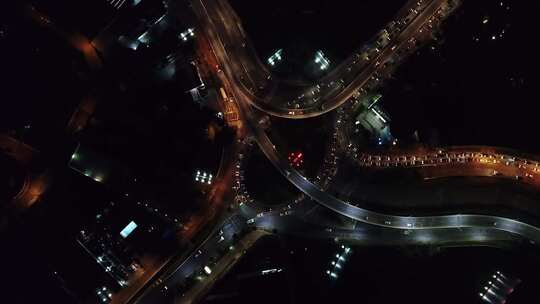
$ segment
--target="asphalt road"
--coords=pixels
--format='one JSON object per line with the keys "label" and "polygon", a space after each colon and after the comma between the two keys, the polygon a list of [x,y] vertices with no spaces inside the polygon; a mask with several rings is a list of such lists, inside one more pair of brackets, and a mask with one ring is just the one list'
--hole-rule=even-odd
{"label": "asphalt road", "polygon": [[185,282],[186,278],[194,274],[196,275],[203,272],[204,266],[211,265],[213,260],[218,257],[218,252],[222,250],[227,250],[229,246],[234,243],[235,235],[239,234],[247,225],[245,219],[236,214],[227,219],[213,231],[207,239],[200,245],[179,265],[174,269],[159,278],[153,286],[134,303],[147,303],[151,304],[156,303],[175,303],[175,297],[185,291],[180,288],[181,284]]}
{"label": "asphalt road", "polygon": [[[426,23],[431,21],[447,1],[441,0],[423,1],[421,5],[417,5],[417,1],[409,1],[400,12],[407,12],[411,9],[416,9],[418,13],[413,14],[392,39],[389,43],[379,49],[370,44],[362,53],[369,53],[368,59],[361,59],[358,53],[353,54],[325,76],[315,83],[308,85],[302,85],[273,81],[267,69],[250,46],[238,18],[226,1],[193,0],[192,4],[195,12],[204,23],[203,30],[213,45],[213,49],[219,61],[227,63],[234,73],[235,81],[248,97],[246,101],[265,113],[286,118],[299,119],[317,116],[333,110],[351,98],[358,90],[362,86],[373,79],[374,73],[383,68],[384,63],[395,57],[399,51],[410,46],[410,41]],[[307,99],[317,101],[307,103],[304,108],[286,107],[289,100],[303,96]],[[405,20],[406,16],[399,16],[394,20]]]}
{"label": "asphalt road", "polygon": [[535,156],[522,154],[514,150],[485,146],[454,146],[442,148],[422,148],[415,151],[405,151],[401,150],[376,153],[362,153],[353,156],[360,166],[380,170],[391,168],[419,168],[425,179],[453,176],[482,176],[514,179],[524,183],[540,186],[540,160]]}
{"label": "asphalt road", "polygon": [[[209,39],[213,45],[213,50],[221,66],[220,79],[225,83],[237,102],[241,113],[245,121],[247,129],[254,135],[260,148],[279,171],[294,185],[318,203],[340,214],[355,220],[376,226],[407,230],[421,230],[431,234],[438,229],[486,228],[493,231],[500,230],[517,234],[534,241],[540,240],[540,229],[526,223],[513,219],[497,216],[465,214],[444,215],[444,216],[409,217],[378,213],[354,206],[321,190],[313,183],[308,180],[288,164],[287,160],[280,155],[266,134],[257,124],[256,115],[250,105],[254,105],[251,100],[253,96],[244,89],[243,85],[239,83],[236,76],[238,71],[237,62],[230,58],[222,42],[219,32],[214,31],[214,27],[203,28],[212,24],[212,18],[202,0],[197,0],[193,2],[194,11],[199,11],[199,15],[202,19],[203,31],[209,35]],[[439,9],[442,1],[431,1],[425,10],[425,15],[418,19],[414,19],[410,28],[412,32],[430,16]],[[364,77],[368,78],[369,73],[367,71]],[[200,11],[204,12],[202,17]]]}
{"label": "asphalt road", "polygon": [[283,233],[305,237],[329,239],[337,238],[348,241],[354,241],[358,244],[373,245],[404,245],[435,244],[439,245],[450,244],[465,244],[476,245],[479,243],[492,243],[518,240],[519,236],[503,231],[493,230],[489,228],[475,227],[471,227],[455,229],[417,230],[411,229],[407,230],[385,229],[371,225],[367,225],[360,223],[351,229],[330,227],[324,227],[324,223],[320,222],[316,223],[310,223],[303,221],[301,217],[293,215],[286,216],[280,215],[276,212],[267,212],[258,217],[254,218],[253,225],[260,229],[266,230],[270,232],[277,229],[277,233]]}

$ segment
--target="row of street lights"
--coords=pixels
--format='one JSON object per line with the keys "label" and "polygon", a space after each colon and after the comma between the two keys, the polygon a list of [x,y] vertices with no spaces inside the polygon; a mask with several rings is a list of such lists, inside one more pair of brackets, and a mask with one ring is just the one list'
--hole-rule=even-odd
{"label": "row of street lights", "polygon": [[507,277],[499,271],[496,271],[496,273],[492,275],[492,281],[488,281],[486,286],[483,286],[483,291],[479,292],[480,298],[484,301],[491,304],[504,304],[508,295],[512,293],[516,285],[522,281],[518,279],[511,279]]}
{"label": "row of street lights", "polygon": [[207,184],[209,185],[212,183],[213,175],[203,171],[199,170],[198,169],[195,175],[195,181],[203,184]]}
{"label": "row of street lights", "polygon": [[282,60],[282,56],[283,49],[279,49],[271,56],[267,60],[270,65],[273,66],[278,62]]}
{"label": "row of street lights", "polygon": [[343,245],[341,246],[342,252],[340,255],[338,252],[335,256],[336,260],[332,260],[330,269],[327,270],[326,273],[329,277],[333,279],[337,279],[338,278],[338,274],[342,268],[344,263],[345,263],[346,259],[352,252],[351,248]]}
{"label": "row of street lights", "polygon": [[189,38],[194,36],[194,29],[192,28],[188,28],[187,30],[181,33],[180,32],[180,37],[183,41],[187,41],[188,39]]}

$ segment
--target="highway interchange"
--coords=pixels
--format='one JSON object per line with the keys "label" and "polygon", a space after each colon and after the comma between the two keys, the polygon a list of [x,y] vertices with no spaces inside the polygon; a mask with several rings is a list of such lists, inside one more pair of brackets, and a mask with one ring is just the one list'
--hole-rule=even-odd
{"label": "highway interchange", "polygon": [[[239,153],[249,153],[245,146],[251,141],[255,142],[278,171],[303,193],[292,201],[270,207],[263,202],[245,200],[213,228],[208,237],[194,247],[187,257],[161,273],[137,295],[128,301],[147,303],[176,302],[178,286],[185,284],[187,278],[197,274],[204,275],[202,269],[220,259],[215,252],[231,250],[237,236],[250,227],[271,232],[285,233],[318,238],[334,238],[354,241],[361,244],[421,244],[450,243],[469,244],[519,240],[523,238],[535,243],[540,241],[540,228],[523,221],[506,217],[483,214],[455,214],[435,216],[403,216],[372,211],[328,193],[326,187],[333,172],[314,180],[307,177],[290,165],[282,148],[275,146],[265,130],[268,126],[261,123],[267,115],[291,119],[302,119],[322,115],[335,110],[342,111],[351,100],[381,84],[381,80],[395,68],[396,64],[417,48],[417,43],[430,38],[430,34],[455,7],[449,0],[431,0],[409,1],[389,24],[371,40],[315,83],[299,83],[276,79],[263,61],[259,58],[249,40],[239,18],[226,0],[190,0],[192,7],[199,20],[197,34],[208,39],[212,52],[199,61],[209,66],[230,98],[221,102],[239,110],[240,123],[236,136],[249,141],[238,141],[225,161],[225,169],[216,178],[215,201],[221,202],[225,193],[236,186],[232,172]],[[393,149],[382,152],[365,151],[362,147],[344,145],[345,154],[360,167],[372,170],[383,171],[395,168],[428,170],[429,178],[456,176],[478,176],[510,180],[540,187],[540,158],[507,149],[482,146],[439,147],[413,150]],[[27,12],[33,20],[58,33],[83,53],[90,66],[97,70],[102,66],[89,41],[78,34],[68,33],[59,30],[52,21],[29,6]],[[308,216],[322,206],[349,220],[349,224],[337,224],[331,221],[312,221]],[[333,152],[326,153],[334,164],[337,159]],[[194,228],[189,232],[199,231]]]}
{"label": "highway interchange", "polygon": [[[217,59],[220,64],[218,75],[225,87],[231,91],[238,105],[247,128],[256,140],[259,146],[266,156],[279,171],[293,184],[300,190],[316,202],[348,218],[369,224],[384,227],[407,230],[419,230],[432,231],[437,229],[460,228],[490,228],[494,230],[501,230],[517,234],[534,241],[540,240],[540,229],[529,224],[512,219],[503,217],[475,214],[460,214],[439,216],[417,217],[412,216],[408,217],[379,213],[354,206],[321,190],[315,183],[310,181],[296,170],[290,166],[288,162],[279,152],[265,132],[258,125],[258,118],[261,114],[255,112],[252,105],[261,110],[262,107],[254,105],[253,93],[247,89],[238,75],[243,75],[247,69],[243,65],[244,60],[238,60],[231,51],[227,51],[224,46],[232,44],[222,42],[231,38],[227,36],[222,37],[217,23],[226,23],[222,13],[219,18],[213,18],[211,6],[222,1],[207,3],[203,0],[192,1],[194,9],[201,21],[202,31],[208,36]],[[439,9],[446,1],[425,1],[422,5],[423,9],[417,18],[412,18],[410,30],[403,29],[400,33],[407,35],[399,40],[408,41],[415,36],[421,25],[430,20],[433,14],[439,13]],[[350,92],[357,92],[360,88],[374,72],[372,65],[368,65],[367,69],[349,85],[342,88],[335,96],[347,96],[346,100],[351,96]],[[313,111],[313,115],[320,115],[326,112],[325,110]],[[391,56],[391,52],[383,51],[385,59]],[[463,153],[467,154],[476,153],[475,148]],[[233,24],[238,28],[238,23],[230,20],[226,24]],[[267,111],[266,114],[275,115],[273,111]],[[245,42],[237,42],[232,45],[241,45]],[[281,117],[289,117],[286,115],[275,114]],[[330,73],[336,76],[340,71]],[[502,167],[497,171],[506,172]],[[500,154],[490,154],[496,158]],[[338,106],[344,102],[339,99]],[[467,160],[466,156],[458,159]],[[440,161],[449,157],[436,159]],[[506,165],[506,161],[498,165]],[[478,154],[474,154],[476,160]]]}
{"label": "highway interchange", "polygon": [[[323,238],[337,238],[373,244],[380,243],[428,244],[446,242],[471,243],[526,239],[533,243],[540,242],[540,227],[508,217],[480,214],[457,214],[429,216],[404,216],[382,213],[362,208],[328,193],[323,185],[326,181],[312,181],[290,165],[284,153],[272,143],[261,121],[267,115],[293,119],[309,118],[327,113],[343,106],[356,95],[364,93],[379,83],[379,77],[394,68],[393,64],[401,60],[428,31],[432,31],[455,7],[456,3],[443,0],[409,1],[400,11],[392,24],[385,28],[387,40],[381,44],[379,33],[368,45],[352,55],[316,83],[310,84],[299,84],[274,79],[268,69],[257,56],[249,42],[239,19],[226,1],[192,0],[191,5],[199,20],[198,33],[208,40],[212,54],[201,56],[201,61],[210,66],[221,85],[230,95],[226,102],[234,102],[239,111],[241,133],[247,133],[278,171],[303,193],[300,200],[273,208],[258,203],[242,202],[232,217],[235,224],[231,226],[230,219],[214,230],[210,237],[181,264],[158,279],[157,287],[146,291],[136,302],[152,303],[165,297],[163,290],[172,288],[208,263],[209,258],[220,242],[230,244],[233,234],[250,225],[260,229]],[[394,168],[433,168],[434,175],[440,167],[441,176],[485,176],[495,178],[509,178],[535,185],[540,183],[537,175],[539,160],[510,150],[488,147],[465,146],[427,149],[412,151],[396,150],[374,153],[356,148],[347,150],[347,155],[360,166],[376,170],[390,170]],[[324,223],[310,223],[305,216],[315,208],[311,201],[331,210],[354,223],[348,227],[330,227]],[[458,168],[449,175],[445,170],[450,167]],[[298,96],[304,99],[300,103]]]}
{"label": "highway interchange", "polygon": [[[413,49],[419,32],[425,32],[444,17],[451,9],[447,1],[409,1],[391,24],[373,38],[373,42],[368,43],[314,84],[302,85],[274,79],[258,58],[246,37],[238,19],[226,1],[195,1],[191,4],[205,27],[201,29],[210,38],[216,57],[226,59],[226,61],[221,61],[223,71],[228,64],[234,73],[235,83],[246,96],[247,103],[266,113],[284,118],[299,119],[317,116],[331,111],[342,105],[366,85],[374,85],[379,81],[378,74],[383,72],[390,60],[395,60],[408,50]],[[289,107],[290,100],[304,99],[303,104],[295,103],[296,107]]]}

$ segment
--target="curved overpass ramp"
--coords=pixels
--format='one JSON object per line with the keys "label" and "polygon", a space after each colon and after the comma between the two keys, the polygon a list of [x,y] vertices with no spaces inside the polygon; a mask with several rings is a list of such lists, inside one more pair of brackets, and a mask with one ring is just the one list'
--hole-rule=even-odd
{"label": "curved overpass ramp", "polygon": [[[238,85],[248,97],[247,102],[265,113],[283,118],[300,119],[318,116],[336,109],[357,93],[359,89],[375,79],[374,75],[386,67],[385,63],[396,57],[400,52],[411,48],[411,41],[426,24],[435,20],[435,16],[444,17],[447,12],[451,10],[447,0],[441,0],[409,1],[395,18],[403,23],[395,26],[397,30],[392,32],[390,40],[386,44],[375,47],[366,47],[353,54],[324,77],[315,83],[305,86],[290,83],[286,84],[282,82],[272,80],[271,75],[261,62],[253,49],[246,44],[247,39],[238,19],[226,1],[193,0],[192,5],[201,22],[201,28],[208,37],[214,52],[222,63],[227,63],[234,72],[233,76],[237,79]],[[298,107],[288,106],[292,100],[302,100],[302,105]],[[410,9],[418,13],[410,13]]]}
{"label": "curved overpass ramp", "polygon": [[[257,119],[252,107],[257,105],[252,100],[253,96],[250,92],[246,92],[244,84],[237,76],[236,62],[230,60],[221,42],[213,31],[207,29],[207,33],[212,41],[220,43],[213,45],[216,56],[223,66],[223,72],[218,74],[223,83],[230,88],[235,96],[242,116],[247,128],[255,137],[260,148],[276,168],[292,183],[299,189],[318,203],[344,216],[358,221],[377,226],[398,229],[428,232],[443,229],[478,228],[494,231],[498,230],[513,233],[534,241],[540,241],[540,228],[521,221],[501,216],[474,214],[459,214],[435,216],[402,216],[380,213],[354,206],[321,190],[289,165],[286,159],[282,158],[264,131],[258,125]],[[196,11],[206,10],[201,0],[197,0],[193,2]],[[205,22],[206,16],[203,16],[201,22]],[[433,1],[429,3],[439,3],[443,1]]]}

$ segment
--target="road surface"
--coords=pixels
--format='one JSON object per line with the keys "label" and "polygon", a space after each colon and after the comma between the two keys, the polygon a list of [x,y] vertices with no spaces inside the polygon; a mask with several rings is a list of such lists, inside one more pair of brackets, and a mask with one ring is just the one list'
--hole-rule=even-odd
{"label": "road surface", "polygon": [[[377,226],[405,230],[419,230],[431,233],[438,229],[484,228],[495,231],[500,230],[516,234],[536,242],[540,240],[540,229],[527,223],[501,216],[496,216],[476,214],[459,214],[439,216],[410,217],[379,213],[354,206],[331,195],[320,189],[316,185],[290,166],[286,158],[282,157],[265,132],[258,124],[257,115],[253,110],[252,94],[246,92],[242,84],[238,83],[236,75],[238,70],[237,62],[229,59],[228,54],[216,33],[210,28],[203,31],[208,34],[210,41],[218,42],[212,48],[221,67],[218,75],[223,83],[227,85],[239,107],[240,112],[247,129],[255,138],[260,148],[275,167],[293,184],[316,202],[342,215],[357,221]],[[205,15],[199,15],[202,24],[207,26],[212,23],[212,18],[208,14],[203,0],[193,0],[194,11],[203,11]],[[423,18],[429,19],[428,16],[438,10],[443,1],[432,1],[427,7]],[[411,27],[412,33],[418,25]],[[417,23],[423,23],[419,18]]]}
{"label": "road surface", "polygon": [[[386,62],[396,57],[398,53],[411,47],[411,41],[429,24],[444,17],[448,1],[442,0],[409,1],[400,12],[408,12],[405,16],[400,15],[394,19],[400,21],[399,25],[387,27],[400,29],[389,34],[390,42],[380,45],[364,48],[362,52],[353,54],[324,77],[315,83],[308,85],[300,85],[273,81],[272,77],[256,55],[252,47],[247,46],[247,39],[238,19],[226,1],[192,0],[192,6],[202,25],[200,29],[208,38],[219,62],[226,63],[233,72],[231,80],[248,97],[246,101],[265,113],[285,118],[299,119],[317,116],[333,110],[340,106],[357,93],[359,89],[370,81],[377,78],[373,75],[384,68]],[[299,107],[292,107],[287,105],[294,99],[304,100]],[[412,13],[413,8],[417,13]]]}

